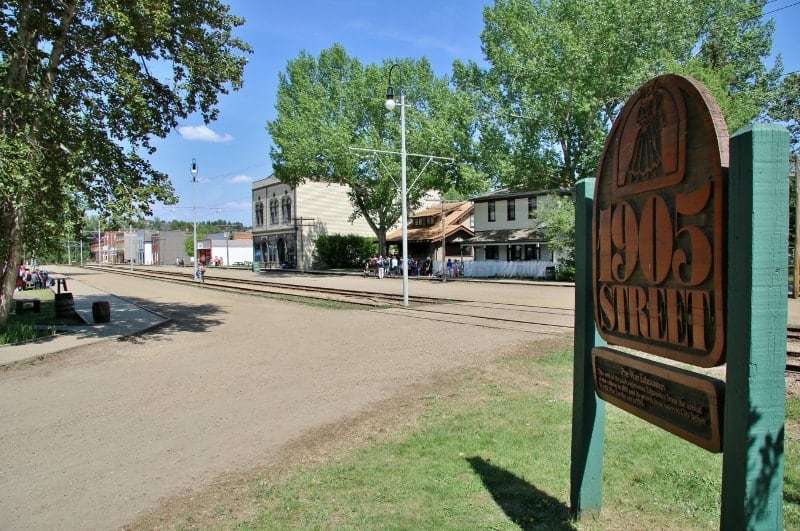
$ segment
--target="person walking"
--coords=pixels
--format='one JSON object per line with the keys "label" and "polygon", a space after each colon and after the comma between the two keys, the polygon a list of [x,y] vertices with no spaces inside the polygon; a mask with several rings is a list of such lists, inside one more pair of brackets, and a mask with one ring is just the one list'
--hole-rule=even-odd
{"label": "person walking", "polygon": [[378,278],[383,280],[384,276],[384,258],[381,256],[379,256],[377,261],[378,273]]}
{"label": "person walking", "polygon": [[200,278],[201,283],[204,283],[204,276],[206,271],[205,262],[201,260],[199,269],[198,270],[199,280]]}
{"label": "person walking", "polygon": [[448,278],[452,278],[453,276],[453,264],[452,259],[448,258],[447,263],[447,272]]}

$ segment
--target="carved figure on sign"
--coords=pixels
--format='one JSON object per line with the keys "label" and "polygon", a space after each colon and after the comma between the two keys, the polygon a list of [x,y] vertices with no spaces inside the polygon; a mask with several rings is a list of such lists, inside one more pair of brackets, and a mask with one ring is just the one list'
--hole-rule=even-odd
{"label": "carved figure on sign", "polygon": [[628,169],[627,182],[631,183],[649,180],[663,176],[661,134],[662,136],[662,117],[661,106],[662,96],[660,92],[656,91],[644,97],[638,109],[637,124],[639,128],[630,165]]}

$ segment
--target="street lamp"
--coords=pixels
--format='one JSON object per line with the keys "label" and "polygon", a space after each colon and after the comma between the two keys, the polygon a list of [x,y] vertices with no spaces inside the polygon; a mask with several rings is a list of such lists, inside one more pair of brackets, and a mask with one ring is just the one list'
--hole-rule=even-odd
{"label": "street lamp", "polygon": [[198,173],[198,169],[196,159],[193,158],[191,163],[192,187],[192,201],[193,223],[193,266],[194,264],[193,280],[198,281],[198,268],[197,245],[196,214],[194,185],[197,181],[196,178]]}
{"label": "street lamp", "polygon": [[[401,134],[401,214],[402,236],[403,283],[403,305],[409,306],[408,253],[407,199],[406,161],[407,163],[405,112],[406,111],[405,94],[401,86],[400,91],[400,100],[399,104],[400,108]],[[388,84],[387,88],[385,106],[388,111],[393,111],[397,104],[394,95],[394,89],[391,82],[391,77],[395,68],[399,68],[399,64],[393,64],[390,68],[388,75]]]}

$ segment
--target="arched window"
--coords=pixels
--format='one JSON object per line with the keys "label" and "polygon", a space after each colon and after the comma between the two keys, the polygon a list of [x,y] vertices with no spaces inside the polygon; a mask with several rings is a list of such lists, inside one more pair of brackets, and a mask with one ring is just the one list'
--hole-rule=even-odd
{"label": "arched window", "polygon": [[258,227],[264,224],[264,203],[259,200],[255,206],[255,223]]}
{"label": "arched window", "polygon": [[289,224],[292,220],[292,201],[290,197],[286,197],[286,205],[285,209],[286,213],[286,219],[285,223]]}
{"label": "arched window", "polygon": [[270,224],[278,224],[278,201],[274,196],[270,203],[269,207],[270,211]]}

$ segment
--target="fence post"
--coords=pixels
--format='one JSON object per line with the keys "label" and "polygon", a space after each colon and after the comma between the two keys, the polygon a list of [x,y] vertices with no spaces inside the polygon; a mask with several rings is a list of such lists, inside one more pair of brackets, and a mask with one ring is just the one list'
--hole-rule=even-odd
{"label": "fence post", "polygon": [[606,344],[596,332],[593,313],[592,262],[592,213],[595,183],[594,177],[577,181],[575,202],[576,230],[575,262],[576,266],[573,404],[571,462],[570,506],[574,517],[578,520],[584,514],[594,511],[599,511],[602,505],[602,478],[605,414],[605,403],[595,394],[591,356],[592,348]]}
{"label": "fence post", "polygon": [[785,128],[775,125],[756,124],[737,132],[730,140],[730,166],[728,194],[728,218],[727,369],[723,444],[722,529],[783,529],[783,484],[788,266],[788,192],[787,168],[789,137]]}

